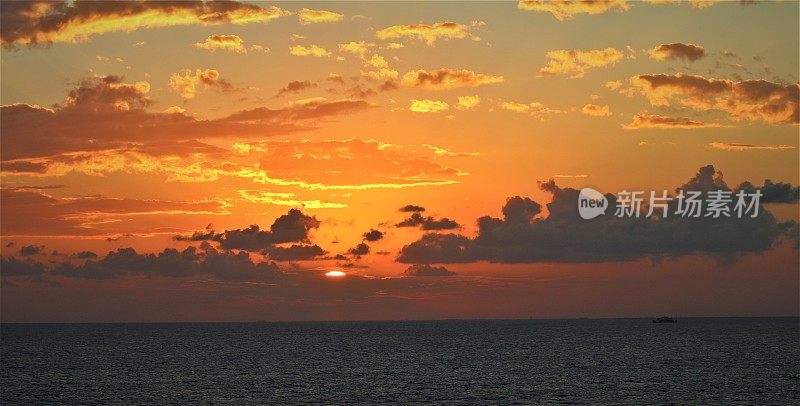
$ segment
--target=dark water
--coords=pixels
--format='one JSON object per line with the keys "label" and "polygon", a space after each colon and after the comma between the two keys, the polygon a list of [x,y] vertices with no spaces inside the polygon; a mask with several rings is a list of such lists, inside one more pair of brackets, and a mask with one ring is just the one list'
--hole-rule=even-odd
{"label": "dark water", "polygon": [[769,319],[682,319],[676,324],[654,324],[647,320],[449,321],[425,322],[337,322],[325,323],[2,325],[0,398],[2,405],[54,403],[108,404],[219,403],[249,404],[316,403],[436,403],[459,404],[558,403],[679,403],[683,404],[736,403],[798,404],[800,400],[800,342],[797,318]]}

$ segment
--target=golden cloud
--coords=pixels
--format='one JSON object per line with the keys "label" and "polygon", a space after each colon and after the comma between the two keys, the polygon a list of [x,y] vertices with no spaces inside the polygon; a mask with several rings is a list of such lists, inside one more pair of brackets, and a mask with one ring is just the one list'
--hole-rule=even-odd
{"label": "golden cloud", "polygon": [[339,22],[343,19],[344,15],[342,14],[324,10],[316,10],[304,8],[298,12],[299,23],[305,25],[319,23]]}
{"label": "golden cloud", "polygon": [[77,42],[84,41],[95,35],[121,31],[128,32],[140,29],[188,25],[215,25],[228,23],[237,24],[264,23],[291,14],[277,7],[262,8],[256,5],[234,2],[153,2],[131,1],[97,2],[82,2],[72,3],[56,1],[54,2],[10,2],[3,5],[3,26],[1,38],[4,47],[13,47],[17,45],[36,45],[63,42]]}
{"label": "golden cloud", "polygon": [[783,84],[760,80],[735,81],[722,79],[707,78],[700,76],[681,74],[674,75],[656,74],[631,77],[631,82],[650,102],[654,106],[669,106],[674,103],[700,111],[717,110],[726,112],[735,120],[745,119],[752,121],[761,119],[770,124],[800,124],[800,112],[798,108],[800,93],[798,84]]}
{"label": "golden cloud", "polygon": [[476,87],[481,85],[501,83],[505,79],[501,76],[489,75],[477,73],[466,69],[456,70],[443,68],[438,70],[429,72],[425,70],[420,70],[407,72],[403,77],[401,81],[401,86],[412,88],[418,88],[436,90],[450,89],[462,87]]}
{"label": "golden cloud", "polygon": [[270,52],[269,48],[264,47],[260,45],[251,45],[248,49],[245,45],[244,40],[240,37],[236,35],[210,35],[202,42],[194,44],[195,47],[213,52],[217,50],[220,50],[246,54],[248,50],[253,51]]}
{"label": "golden cloud", "polygon": [[195,97],[197,93],[197,87],[201,86],[207,89],[214,88],[224,92],[233,90],[233,86],[225,80],[220,78],[219,71],[212,69],[196,69],[193,73],[191,69],[186,69],[181,73],[175,73],[171,75],[169,85],[172,90],[181,95],[181,97],[188,100]]}
{"label": "golden cloud", "polygon": [[583,106],[581,110],[583,114],[600,117],[611,116],[612,114],[608,105],[604,105],[602,106],[590,103]]}
{"label": "golden cloud", "polygon": [[701,128],[718,127],[722,127],[722,125],[714,123],[706,123],[689,119],[684,117],[669,117],[660,115],[656,115],[644,113],[639,113],[634,116],[631,123],[623,125],[623,128],[630,130],[645,128],[668,129],[682,128],[685,129]]}
{"label": "golden cloud", "polygon": [[446,22],[430,24],[419,23],[415,24],[396,25],[385,28],[376,32],[375,36],[382,40],[401,38],[405,37],[423,41],[430,46],[434,46],[437,40],[441,39],[445,40],[462,39],[469,37],[478,42],[480,38],[470,34],[470,28],[484,25],[484,23],[476,21],[470,26],[453,22]]}
{"label": "golden cloud", "polygon": [[557,50],[549,51],[546,55],[549,59],[548,64],[539,70],[539,76],[562,75],[571,75],[570,78],[580,78],[584,76],[587,71],[591,69],[613,65],[623,57],[623,53],[613,48],[607,48],[603,49],[586,51],[580,50]]}
{"label": "golden cloud", "polygon": [[705,56],[705,50],[702,46],[693,44],[673,43],[669,44],[662,44],[648,51],[648,53],[653,59],[661,61],[666,60],[672,60],[681,59],[692,62]]}
{"label": "golden cloud", "polygon": [[625,0],[580,0],[576,1],[570,0],[520,0],[517,7],[522,10],[548,12],[552,14],[557,20],[562,21],[570,19],[579,14],[585,14],[594,15],[603,14],[613,9],[620,11],[627,11],[630,7]]}
{"label": "golden cloud", "polygon": [[456,104],[455,108],[461,110],[470,110],[474,108],[480,104],[480,98],[477,94],[472,96],[459,96],[457,100],[458,100],[457,104]]}
{"label": "golden cloud", "polygon": [[311,45],[307,47],[300,45],[296,45],[289,48],[289,53],[294,56],[301,56],[324,57],[330,57],[331,53],[325,49],[319,46],[315,45]]}
{"label": "golden cloud", "polygon": [[411,111],[421,113],[434,113],[450,109],[448,103],[441,101],[437,101],[426,99],[420,100],[412,99],[409,109]]}
{"label": "golden cloud", "polygon": [[310,200],[297,200],[294,193],[275,192],[271,192],[252,190],[237,190],[242,199],[252,203],[273,204],[273,205],[288,206],[297,208],[310,209],[339,208],[347,208],[348,204],[323,201],[314,199]]}
{"label": "golden cloud", "polygon": [[732,143],[712,142],[708,144],[711,148],[729,151],[735,151],[739,152],[743,151],[760,150],[774,151],[783,150],[787,150],[798,149],[795,146],[782,144],[780,145],[748,144],[736,143]]}
{"label": "golden cloud", "polygon": [[503,101],[498,104],[501,109],[518,113],[527,114],[533,117],[537,118],[541,121],[545,121],[553,115],[563,113],[561,110],[550,108],[539,102],[526,103],[522,103],[511,101]]}

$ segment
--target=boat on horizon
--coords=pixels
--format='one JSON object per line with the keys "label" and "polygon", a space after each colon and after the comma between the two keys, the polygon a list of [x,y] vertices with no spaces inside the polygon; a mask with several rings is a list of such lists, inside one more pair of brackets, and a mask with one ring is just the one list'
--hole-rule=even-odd
{"label": "boat on horizon", "polygon": [[665,316],[664,316],[652,320],[653,323],[676,323],[677,321],[678,320]]}

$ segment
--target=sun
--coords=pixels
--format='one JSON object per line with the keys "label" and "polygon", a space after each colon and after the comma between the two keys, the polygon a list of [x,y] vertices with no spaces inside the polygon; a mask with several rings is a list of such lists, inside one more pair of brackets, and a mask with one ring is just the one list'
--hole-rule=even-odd
{"label": "sun", "polygon": [[332,270],[325,273],[325,276],[330,277],[339,278],[337,277],[342,277],[346,276],[346,273],[341,271],[336,270]]}

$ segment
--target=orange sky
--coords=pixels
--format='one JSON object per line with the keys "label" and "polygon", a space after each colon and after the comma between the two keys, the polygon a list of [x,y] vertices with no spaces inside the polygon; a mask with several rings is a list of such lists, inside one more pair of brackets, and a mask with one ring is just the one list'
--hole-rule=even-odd
{"label": "orange sky", "polygon": [[[797,315],[799,257],[797,249],[798,120],[798,2],[608,2],[584,3],[523,1],[460,4],[452,3],[179,3],[175,5],[142,2],[2,3],[0,162],[3,321],[152,321],[572,317],[764,315]],[[739,190],[743,182],[775,191],[765,203],[763,216],[751,221],[626,222],[578,220],[574,190],[589,187],[613,194],[621,190],[675,190],[683,185]],[[333,269],[346,276],[324,276]]]}

